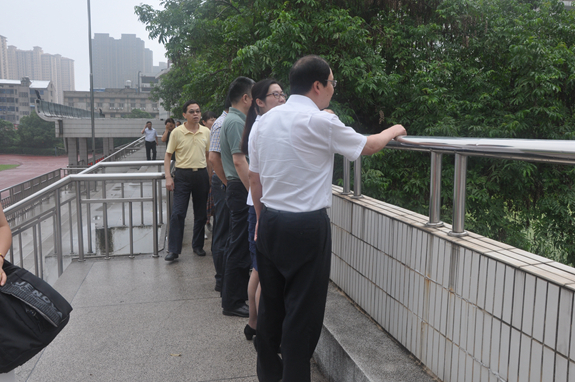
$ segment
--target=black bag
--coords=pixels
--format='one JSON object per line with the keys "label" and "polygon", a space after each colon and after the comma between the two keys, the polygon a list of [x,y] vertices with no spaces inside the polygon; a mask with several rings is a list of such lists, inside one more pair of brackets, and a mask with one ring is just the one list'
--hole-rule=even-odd
{"label": "black bag", "polygon": [[7,283],[0,288],[0,373],[6,373],[23,364],[33,357],[50,343],[69,321],[69,315],[72,309],[69,303],[47,283],[33,274],[4,260],[3,269],[7,276]]}

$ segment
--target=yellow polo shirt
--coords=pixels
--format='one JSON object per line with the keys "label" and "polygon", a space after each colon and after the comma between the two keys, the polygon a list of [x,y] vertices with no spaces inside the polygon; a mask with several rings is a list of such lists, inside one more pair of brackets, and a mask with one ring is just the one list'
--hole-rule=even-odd
{"label": "yellow polo shirt", "polygon": [[171,133],[168,145],[166,152],[171,154],[176,153],[176,168],[207,168],[206,156],[210,143],[210,131],[207,127],[200,125],[196,133],[191,132],[182,124],[174,129]]}

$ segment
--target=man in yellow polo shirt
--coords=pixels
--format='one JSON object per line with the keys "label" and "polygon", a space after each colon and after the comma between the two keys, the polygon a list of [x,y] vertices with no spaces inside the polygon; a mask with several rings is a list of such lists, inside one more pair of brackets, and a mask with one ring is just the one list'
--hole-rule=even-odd
{"label": "man in yellow polo shirt", "polygon": [[[165,258],[166,261],[172,261],[178,258],[182,248],[183,235],[186,216],[191,193],[194,213],[194,221],[192,247],[194,252],[199,256],[205,256],[204,245],[205,226],[207,219],[206,205],[209,191],[209,175],[212,171],[208,166],[207,158],[210,141],[210,130],[199,123],[201,116],[200,106],[196,101],[190,100],[183,106],[183,116],[187,121],[173,130],[171,134],[164,161],[166,189],[174,192],[168,239],[168,252]],[[173,179],[170,173],[171,156],[176,153],[175,173]]]}

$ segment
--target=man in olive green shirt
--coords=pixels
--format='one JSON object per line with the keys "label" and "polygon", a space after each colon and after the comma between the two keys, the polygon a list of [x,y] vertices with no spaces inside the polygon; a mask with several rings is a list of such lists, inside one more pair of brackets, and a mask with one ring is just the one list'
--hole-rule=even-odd
{"label": "man in olive green shirt", "polygon": [[228,94],[232,107],[230,108],[222,127],[220,137],[222,163],[227,181],[226,202],[230,211],[230,228],[229,245],[226,250],[222,291],[222,302],[223,314],[244,317],[249,317],[249,309],[245,302],[247,298],[247,289],[251,264],[248,239],[248,207],[246,203],[249,185],[248,174],[248,163],[245,155],[241,152],[240,143],[245,123],[246,115],[252,103],[251,89],[255,81],[245,77],[237,77],[230,86]]}

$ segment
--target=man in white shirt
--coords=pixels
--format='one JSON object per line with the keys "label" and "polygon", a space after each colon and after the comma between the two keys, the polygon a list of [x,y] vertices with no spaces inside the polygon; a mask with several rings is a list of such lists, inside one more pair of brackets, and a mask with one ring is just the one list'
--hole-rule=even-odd
{"label": "man in white shirt", "polygon": [[[158,136],[156,130],[152,126],[152,122],[148,120],[144,128],[141,132],[141,134],[145,134],[145,140],[146,154],[147,160],[156,160],[156,147],[158,143]],[[150,153],[151,151],[154,157],[151,157]]]}
{"label": "man in white shirt", "polygon": [[[258,218],[257,239],[257,257],[261,287],[256,340],[258,355],[257,373],[260,381],[310,382],[310,361],[320,336],[324,314],[331,260],[331,228],[326,209],[331,206],[331,188],[334,154],[339,153],[353,161],[361,155],[370,155],[382,149],[392,139],[407,132],[401,125],[395,125],[378,134],[366,137],[343,124],[337,116],[322,110],[328,107],[337,83],[327,61],[317,56],[306,56],[296,62],[290,72],[291,96],[286,104],[276,107],[264,115],[250,136],[250,186]],[[281,344],[281,358],[277,354]]]}

